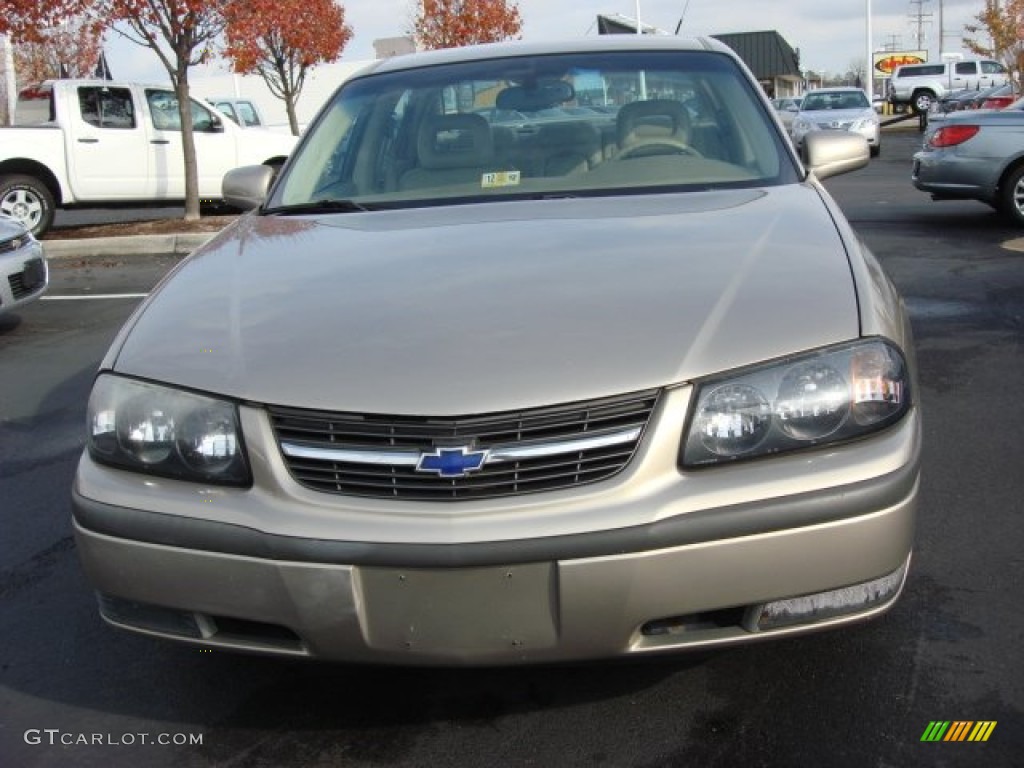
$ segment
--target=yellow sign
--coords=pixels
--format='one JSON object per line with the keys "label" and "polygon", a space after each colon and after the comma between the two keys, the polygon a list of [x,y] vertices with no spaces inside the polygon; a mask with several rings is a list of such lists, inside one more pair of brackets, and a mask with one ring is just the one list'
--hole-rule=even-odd
{"label": "yellow sign", "polygon": [[889,77],[897,67],[910,64],[921,64],[927,62],[927,51],[920,50],[914,51],[894,51],[878,52],[873,54],[873,67],[876,73]]}

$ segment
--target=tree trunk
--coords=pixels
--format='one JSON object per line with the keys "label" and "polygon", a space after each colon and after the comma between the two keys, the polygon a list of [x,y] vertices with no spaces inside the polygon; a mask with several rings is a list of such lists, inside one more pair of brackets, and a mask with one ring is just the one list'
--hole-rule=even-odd
{"label": "tree trunk", "polygon": [[200,219],[200,205],[198,187],[197,159],[193,129],[191,102],[189,94],[187,57],[184,61],[179,57],[175,86],[175,91],[179,104],[179,110],[181,121],[185,179],[185,221],[193,221]]}
{"label": "tree trunk", "polygon": [[289,93],[285,100],[286,110],[292,134],[298,137],[299,131],[295,107],[296,94]]}

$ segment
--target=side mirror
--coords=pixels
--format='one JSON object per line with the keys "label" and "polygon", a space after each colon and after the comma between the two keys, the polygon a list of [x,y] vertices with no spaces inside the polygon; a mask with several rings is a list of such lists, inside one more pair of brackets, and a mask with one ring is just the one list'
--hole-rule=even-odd
{"label": "side mirror", "polygon": [[803,150],[804,160],[807,170],[814,174],[819,180],[860,169],[867,165],[869,160],[869,147],[866,139],[858,134],[846,131],[812,131],[804,136]]}
{"label": "side mirror", "polygon": [[264,201],[276,171],[273,167],[265,165],[252,165],[233,169],[224,176],[222,183],[222,196],[225,202],[229,205],[242,210],[251,210],[260,206]]}

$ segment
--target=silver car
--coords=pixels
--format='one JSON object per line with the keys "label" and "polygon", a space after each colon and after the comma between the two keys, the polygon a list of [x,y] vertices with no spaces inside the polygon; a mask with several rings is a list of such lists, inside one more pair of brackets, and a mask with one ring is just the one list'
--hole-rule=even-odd
{"label": "silver car", "polygon": [[47,264],[42,246],[30,233],[21,221],[0,213],[0,314],[11,311],[37,299],[47,291],[49,277]]}
{"label": "silver car", "polygon": [[[88,404],[88,444],[74,481],[73,513],[78,552],[105,619],[117,627],[209,647],[359,662],[453,665],[512,664],[647,655],[772,638],[847,624],[888,610],[904,586],[912,550],[921,443],[910,329],[899,296],[818,180],[866,165],[869,150],[862,136],[821,131],[806,137],[807,169],[801,164],[755,79],[731,51],[715,41],[625,37],[552,44],[515,43],[425,53],[380,61],[345,83],[321,110],[276,182],[265,167],[238,168],[224,180],[228,200],[254,209],[187,259],[142,303],[104,358]],[[489,106],[526,117],[516,128],[486,120]],[[581,102],[619,106],[583,118],[565,109]]]}
{"label": "silver car", "polygon": [[797,98],[776,98],[772,100],[772,104],[779,118],[787,132],[791,132],[793,123],[797,116],[800,110],[801,99]]}
{"label": "silver car", "polygon": [[969,199],[984,202],[999,210],[1015,223],[1024,225],[1024,98],[1001,110],[951,112],[941,121],[930,125],[925,135],[923,149],[913,156],[912,180],[915,187],[930,194],[934,200]]}
{"label": "silver car", "polygon": [[842,130],[854,132],[864,137],[868,142],[872,156],[879,156],[881,149],[880,119],[867,95],[862,89],[853,87],[837,87],[810,91],[804,97],[799,111],[792,123],[791,134],[798,149],[802,148],[807,135],[812,132]]}

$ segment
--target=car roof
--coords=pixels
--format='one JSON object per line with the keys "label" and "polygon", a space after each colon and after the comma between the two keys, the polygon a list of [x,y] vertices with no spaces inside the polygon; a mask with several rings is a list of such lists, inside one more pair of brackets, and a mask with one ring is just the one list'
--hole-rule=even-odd
{"label": "car roof", "polygon": [[853,92],[864,93],[864,90],[855,86],[835,86],[833,87],[826,87],[813,89],[809,91],[805,95],[820,93],[849,92]]}
{"label": "car roof", "polygon": [[613,35],[572,39],[560,41],[536,42],[513,41],[420,52],[383,59],[368,66],[359,75],[377,74],[436,65],[503,58],[592,52],[597,53],[617,51],[712,51],[727,54],[738,60],[733,50],[719,41],[707,37],[684,38],[667,35]]}

